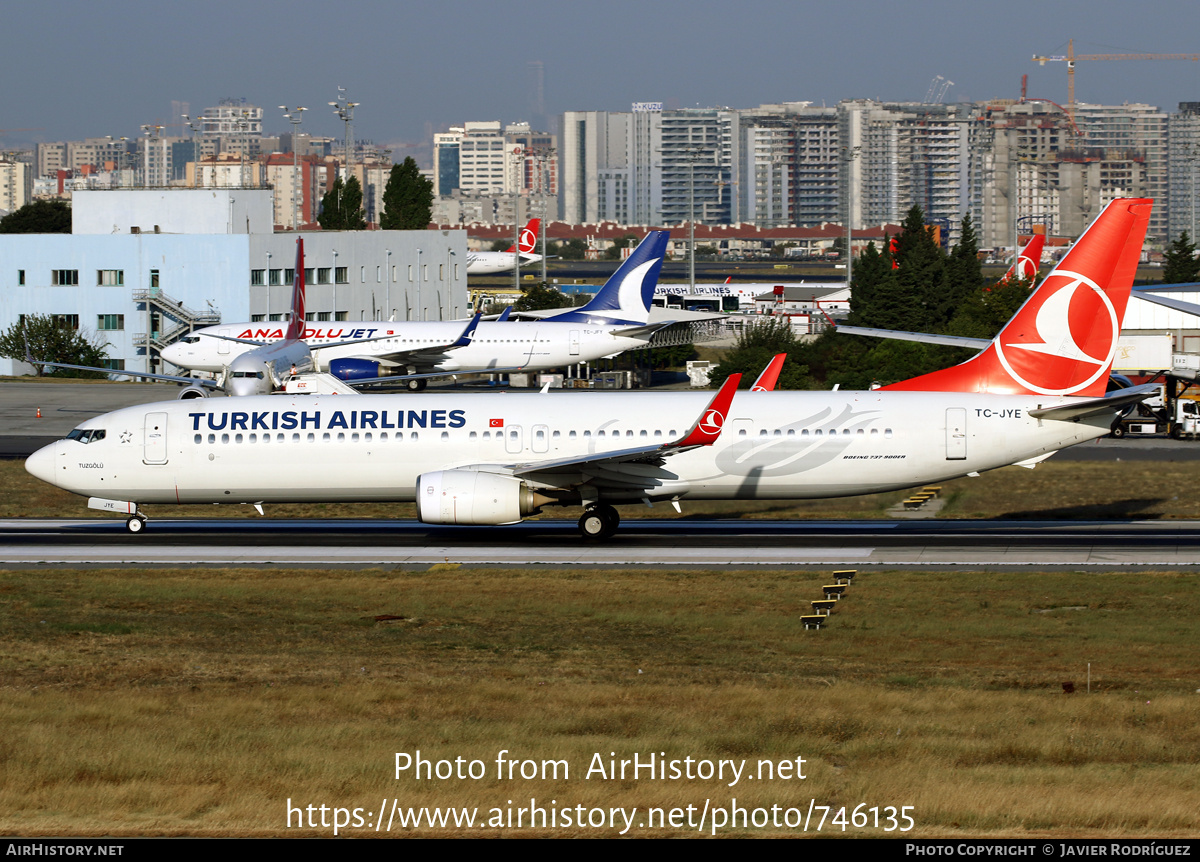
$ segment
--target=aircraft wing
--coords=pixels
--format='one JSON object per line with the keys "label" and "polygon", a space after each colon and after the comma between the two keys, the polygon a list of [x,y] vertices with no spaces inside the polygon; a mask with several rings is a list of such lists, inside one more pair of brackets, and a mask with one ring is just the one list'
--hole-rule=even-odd
{"label": "aircraft wing", "polygon": [[25,361],[30,364],[52,367],[98,372],[110,375],[157,380],[200,386],[218,391],[224,391],[224,387],[209,379],[142,372],[120,370],[55,362],[35,360],[28,357]]}
{"label": "aircraft wing", "polygon": [[[442,344],[426,345],[404,350],[397,350],[379,354],[344,357],[351,359],[358,359],[392,366],[405,365],[435,365],[447,356],[448,352],[467,346],[471,343],[482,314],[476,313],[456,340]],[[340,346],[354,342],[339,342],[335,344],[321,345],[312,349],[316,352],[335,346]],[[381,340],[395,336],[384,336],[380,338],[361,339],[365,341]],[[440,375],[411,375],[415,377]]]}
{"label": "aircraft wing", "polygon": [[1119,412],[1120,408],[1159,394],[1159,386],[1155,384],[1144,385],[1120,389],[1101,397],[1030,410],[1027,412],[1033,418],[1065,421],[1075,420],[1098,414]]}
{"label": "aircraft wing", "polygon": [[608,487],[645,488],[676,480],[674,475],[659,469],[670,456],[714,443],[718,439],[741,376],[735,373],[729,377],[687,432],[677,439],[663,444],[642,446],[563,458],[507,465],[513,474],[549,487],[568,487],[598,481]]}
{"label": "aircraft wing", "polygon": [[525,370],[525,366],[483,368],[453,371],[442,371],[400,375],[389,375],[363,379],[355,379],[343,382],[355,387],[365,385],[419,379],[466,376],[478,374],[487,374],[520,372]]}
{"label": "aircraft wing", "polygon": [[885,338],[969,348],[981,351],[991,344],[991,340],[987,339],[948,335],[932,334],[900,331],[853,326],[837,325],[836,332],[854,335]]}

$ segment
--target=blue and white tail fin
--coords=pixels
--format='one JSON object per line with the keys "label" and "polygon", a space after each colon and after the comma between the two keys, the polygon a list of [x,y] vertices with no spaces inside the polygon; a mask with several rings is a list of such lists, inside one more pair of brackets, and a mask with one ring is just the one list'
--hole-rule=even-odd
{"label": "blue and white tail fin", "polygon": [[586,306],[547,318],[560,322],[572,322],[598,324],[644,325],[648,322],[650,309],[669,238],[669,231],[651,231]]}

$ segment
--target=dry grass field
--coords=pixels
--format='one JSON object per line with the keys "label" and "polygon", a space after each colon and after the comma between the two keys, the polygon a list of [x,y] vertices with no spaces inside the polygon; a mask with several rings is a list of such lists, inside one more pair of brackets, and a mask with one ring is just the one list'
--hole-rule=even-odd
{"label": "dry grass field", "polygon": [[[479,807],[479,821],[513,816],[532,799],[544,810],[632,810],[633,835],[697,835],[682,812],[676,828],[647,828],[648,811],[710,807],[705,834],[734,801],[745,810],[911,806],[914,836],[1195,836],[1200,815],[1200,651],[1198,574],[875,572],[860,574],[825,629],[806,632],[797,620],[828,574],[787,571],[465,569],[442,566],[423,570],[19,570],[0,574],[0,833],[11,835],[329,835],[333,828],[288,828],[287,805],[354,809],[373,822],[381,805]],[[802,757],[805,778],[675,779],[587,777],[589,766],[653,754],[680,761],[792,761]],[[487,774],[479,779],[395,777],[397,751],[431,760],[478,759]],[[616,827],[446,828],[392,829],[392,834],[615,835],[623,829]],[[518,761],[566,761],[567,775],[497,779],[494,761],[501,750]],[[718,835],[793,835],[796,827],[719,828]],[[882,835],[881,829],[849,827],[847,834]]]}

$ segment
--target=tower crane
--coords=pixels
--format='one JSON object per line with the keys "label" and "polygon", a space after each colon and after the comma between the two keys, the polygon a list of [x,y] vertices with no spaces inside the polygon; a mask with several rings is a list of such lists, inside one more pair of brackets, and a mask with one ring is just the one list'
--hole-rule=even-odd
{"label": "tower crane", "polygon": [[1126,54],[1075,54],[1073,48],[1073,38],[1068,43],[1067,55],[1043,56],[1034,55],[1032,59],[1043,66],[1049,61],[1059,61],[1066,62],[1068,75],[1068,96],[1067,111],[1074,124],[1076,105],[1074,91],[1075,65],[1077,61],[1122,60],[1185,60],[1200,61],[1200,55],[1192,54],[1144,53]]}

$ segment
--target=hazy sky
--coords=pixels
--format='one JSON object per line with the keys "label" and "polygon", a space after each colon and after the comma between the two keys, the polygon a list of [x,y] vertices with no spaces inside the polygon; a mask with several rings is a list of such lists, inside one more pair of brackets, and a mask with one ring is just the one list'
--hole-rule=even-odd
{"label": "hazy sky", "polygon": [[[10,0],[5,4],[0,129],[38,129],[30,132],[0,131],[0,146],[107,135],[136,136],[142,123],[171,123],[171,101],[188,102],[193,115],[229,96],[265,107],[265,133],[288,130],[276,105],[306,105],[304,131],[341,137],[344,129],[327,104],[343,85],[356,102],[355,136],[388,145],[422,141],[428,131],[471,120],[516,121],[529,118],[528,60],[544,62],[546,110],[628,110],[632,101],[662,101],[669,107],[708,106],[752,107],[764,102],[805,101],[833,104],[846,97],[922,101],[935,75],[954,81],[947,102],[1019,96],[1021,74],[1029,74],[1029,96],[1066,102],[1066,63],[1035,64],[1033,54],[1064,54],[1070,37],[1078,53],[1200,53],[1200,2],[1185,0],[978,3],[971,0],[849,0],[814,2],[766,0],[664,2],[507,0],[415,3],[293,0],[208,0],[202,3],[54,0]],[[1145,102],[1173,111],[1179,101],[1200,101],[1200,63],[1189,61],[1079,62],[1076,74],[1077,99],[1097,103]]]}

